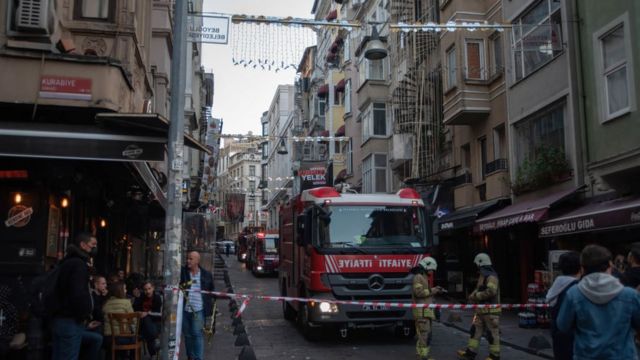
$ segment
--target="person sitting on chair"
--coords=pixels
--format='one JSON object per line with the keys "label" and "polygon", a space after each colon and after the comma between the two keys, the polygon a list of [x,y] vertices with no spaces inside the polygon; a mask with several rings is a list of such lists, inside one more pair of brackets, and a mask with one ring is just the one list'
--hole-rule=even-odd
{"label": "person sitting on chair", "polygon": [[159,339],[163,300],[159,293],[155,293],[155,288],[151,282],[148,281],[143,284],[143,294],[135,299],[133,305],[134,310],[141,313],[141,325],[140,330],[142,338],[146,341],[148,351],[151,356],[155,355],[160,346]]}

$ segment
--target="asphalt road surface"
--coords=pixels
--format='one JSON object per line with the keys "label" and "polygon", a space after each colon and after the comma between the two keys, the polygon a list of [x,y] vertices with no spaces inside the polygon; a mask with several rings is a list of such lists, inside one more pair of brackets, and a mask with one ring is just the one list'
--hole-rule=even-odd
{"label": "asphalt road surface", "polygon": [[[277,302],[255,300],[250,302],[243,315],[244,324],[257,358],[261,360],[314,359],[379,359],[390,360],[415,358],[415,340],[398,338],[391,329],[359,330],[351,332],[346,340],[340,339],[336,331],[327,331],[321,340],[314,342],[307,341],[301,334],[295,325],[283,318],[281,304]],[[257,278],[244,268],[244,264],[237,262],[234,256],[229,256],[226,260],[232,285],[236,294],[279,295],[277,277],[263,277]],[[467,333],[434,322],[431,356],[435,359],[456,359],[456,350],[465,347],[468,337]],[[501,359],[542,359],[534,355],[511,348],[503,346]],[[483,339],[478,359],[485,359],[488,353],[486,341]]]}

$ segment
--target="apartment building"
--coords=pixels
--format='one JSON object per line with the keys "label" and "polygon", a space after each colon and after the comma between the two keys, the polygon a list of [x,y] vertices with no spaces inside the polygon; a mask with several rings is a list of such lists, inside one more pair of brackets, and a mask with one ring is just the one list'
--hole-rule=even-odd
{"label": "apartment building", "polygon": [[[121,1],[53,0],[40,2],[40,6],[28,6],[33,2],[14,0],[0,3],[0,78],[5,85],[0,90],[0,105],[3,115],[0,121],[0,174],[0,193],[3,198],[2,212],[20,214],[14,225],[1,230],[7,249],[0,258],[3,278],[16,279],[15,273],[28,277],[46,268],[62,257],[68,243],[80,231],[91,231],[99,238],[101,245],[96,261],[96,269],[102,273],[117,267],[153,276],[162,274],[162,267],[151,267],[151,252],[161,251],[164,234],[164,207],[166,203],[166,152],[169,100],[168,95],[171,58],[172,6],[170,1]],[[192,82],[195,123],[199,125],[201,118],[200,109],[213,92],[203,92],[199,79]],[[200,151],[208,151],[200,142],[198,127],[193,124],[185,135],[185,145]],[[199,59],[194,55],[191,63],[194,69],[200,70]],[[186,157],[190,166],[200,156]]]}

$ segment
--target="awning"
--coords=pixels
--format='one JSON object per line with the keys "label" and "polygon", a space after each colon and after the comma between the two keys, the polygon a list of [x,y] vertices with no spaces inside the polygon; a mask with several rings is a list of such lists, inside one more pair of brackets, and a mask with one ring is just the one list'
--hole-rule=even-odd
{"label": "awning", "polygon": [[436,233],[443,233],[473,226],[477,218],[486,215],[507,205],[509,201],[505,199],[500,199],[498,200],[490,201],[479,205],[455,211],[441,217],[435,221],[434,226]]}
{"label": "awning", "polygon": [[340,137],[345,136],[345,125],[343,125],[339,127],[335,134],[335,136],[336,136]]}
{"label": "awning", "polygon": [[345,80],[343,79],[337,83],[335,87],[335,91],[342,92],[345,90]]}
{"label": "awning", "polygon": [[547,196],[528,201],[524,201],[507,207],[490,215],[477,220],[474,230],[481,232],[489,231],[508,227],[520,224],[538,222],[546,218],[550,207],[574,194],[574,193],[582,187],[575,187],[568,190],[557,192]]}
{"label": "awning", "polygon": [[331,10],[326,17],[325,20],[330,21],[337,19],[337,9],[333,9],[335,10]]}
{"label": "awning", "polygon": [[22,122],[0,122],[0,156],[94,160],[119,161],[164,161],[166,138],[156,134],[144,134],[113,129],[107,129],[92,125],[77,125]]}
{"label": "awning", "polygon": [[158,182],[151,169],[148,163],[144,162],[134,162],[133,166],[142,179],[161,206],[165,211],[167,207],[167,194],[163,190],[161,186]]}
{"label": "awning", "polygon": [[329,90],[329,85],[327,84],[323,84],[318,88],[317,93],[318,96],[325,96],[328,94]]}
{"label": "awning", "polygon": [[539,232],[539,237],[548,237],[617,229],[622,228],[640,227],[640,198],[636,197],[627,197],[608,201],[588,204],[556,218],[551,219],[541,224]]}
{"label": "awning", "polygon": [[[108,127],[127,129],[141,129],[153,131],[158,135],[165,139],[167,138],[170,125],[169,120],[159,114],[133,113],[100,113],[96,115],[96,120],[103,123]],[[184,144],[189,147],[202,151],[211,155],[213,150],[208,148],[190,135],[185,133],[184,136]]]}

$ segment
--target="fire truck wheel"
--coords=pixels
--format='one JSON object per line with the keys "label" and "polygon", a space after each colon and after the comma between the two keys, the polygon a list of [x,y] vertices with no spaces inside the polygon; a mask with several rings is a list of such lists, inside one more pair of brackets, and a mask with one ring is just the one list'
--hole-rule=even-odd
{"label": "fire truck wheel", "polygon": [[297,318],[301,331],[304,337],[309,341],[315,341],[319,339],[320,332],[320,328],[313,328],[309,322],[308,307],[306,303],[301,303]]}

